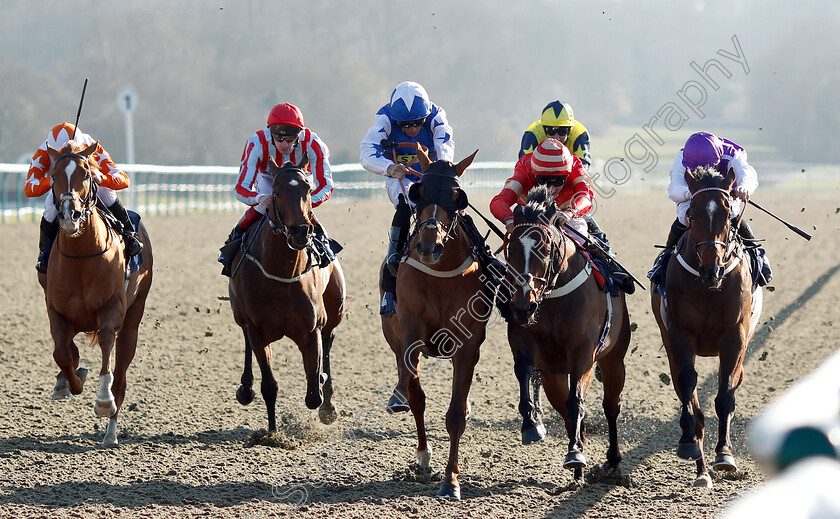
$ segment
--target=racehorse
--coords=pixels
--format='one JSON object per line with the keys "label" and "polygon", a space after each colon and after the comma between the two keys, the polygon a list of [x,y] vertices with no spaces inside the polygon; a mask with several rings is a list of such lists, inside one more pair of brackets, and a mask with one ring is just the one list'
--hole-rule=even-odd
{"label": "racehorse", "polygon": [[337,259],[322,269],[314,262],[308,250],[312,242],[314,229],[311,199],[311,187],[304,169],[309,159],[305,155],[298,165],[288,162],[279,168],[271,159],[268,169],[273,178],[271,200],[266,216],[255,231],[244,238],[246,249],[237,251],[232,260],[234,267],[229,283],[229,295],[235,321],[242,329],[245,341],[245,365],[236,397],[243,406],[251,403],[254,399],[252,364],[252,352],[256,357],[262,374],[261,391],[267,409],[269,433],[277,431],[275,405],[278,386],[271,369],[271,343],[287,336],[296,343],[302,355],[307,384],[305,402],[309,409],[319,409],[319,419],[327,425],[337,418],[336,408],[332,402],[333,384],[330,368],[330,353],[335,335],[334,330],[343,319],[345,310],[345,283],[342,269]]}
{"label": "racehorse", "polygon": [[[52,337],[55,344],[53,356],[61,370],[52,394],[54,400],[67,399],[82,392],[88,369],[79,366],[79,350],[73,339],[77,333],[87,332],[92,344],[99,343],[102,355],[98,392],[94,409],[97,416],[110,418],[103,440],[104,446],[117,446],[117,419],[126,391],[126,372],[135,354],[138,330],[152,281],[153,256],[149,236],[142,223],[137,227],[138,237],[143,244],[142,261],[137,270],[128,275],[121,234],[108,226],[96,206],[96,183],[93,176],[99,173],[91,157],[99,143],[86,146],[71,141],[59,150],[47,148],[53,164],[50,174],[53,179],[52,189],[61,230],[51,251],[46,274],[39,274],[38,279],[44,290]],[[111,371],[111,352],[116,344],[115,369]]]}
{"label": "racehorse", "polygon": [[[450,439],[449,458],[438,497],[460,499],[458,452],[460,438],[464,432],[469,411],[468,395],[479,354],[479,348],[485,338],[486,324],[493,309],[493,295],[472,252],[472,245],[459,220],[459,212],[467,207],[467,195],[460,187],[458,179],[472,162],[477,152],[455,164],[444,161],[431,162],[425,150],[419,147],[417,155],[424,173],[423,179],[410,187],[408,197],[417,207],[417,224],[409,243],[409,253],[399,268],[397,276],[397,315],[382,319],[383,332],[397,360],[399,381],[389,404],[391,412],[412,410],[416,424],[418,439],[416,457],[418,465],[424,470],[430,467],[432,449],[428,444],[424,417],[426,396],[420,383],[421,373],[418,368],[420,354],[451,360],[453,364],[453,381],[450,405],[446,417],[446,426]],[[433,370],[424,371],[424,376],[434,376]]]}
{"label": "racehorse", "polygon": [[630,324],[624,292],[612,296],[599,288],[593,275],[591,261],[555,223],[559,211],[555,203],[556,189],[546,186],[538,186],[529,192],[525,205],[514,210],[514,227],[504,243],[508,269],[507,281],[511,286],[511,321],[508,325],[508,337],[515,363],[514,370],[520,385],[520,411],[527,426],[537,427],[528,390],[531,373],[535,367],[541,370],[542,383],[549,402],[563,416],[569,440],[564,468],[573,469],[575,481],[581,481],[587,461],[583,453],[585,438],[585,397],[594,373],[595,362],[600,366],[604,389],[603,408],[607,419],[609,440],[605,470],[616,471],[622,458],[618,442],[617,420],[620,410],[620,397],[625,381],[624,359],[630,340]]}
{"label": "racehorse", "polygon": [[742,364],[747,346],[755,331],[761,311],[762,295],[760,287],[751,293],[752,282],[748,261],[737,232],[739,222],[730,221],[730,191],[735,180],[733,169],[725,178],[712,169],[699,168],[684,174],[691,193],[691,201],[687,216],[689,229],[678,242],[665,276],[664,287],[651,286],[651,304],[669,360],[671,376],[676,394],[682,405],[680,424],[682,432],[676,454],[683,459],[696,461],[697,472],[694,486],[712,487],[703,453],[704,417],[696,393],[697,375],[694,366],[695,356],[719,356],[719,383],[715,406],[719,422],[718,440],[713,468],[720,471],[733,471],[737,469],[730,440],[730,425],[735,409],[734,393],[743,380]]}

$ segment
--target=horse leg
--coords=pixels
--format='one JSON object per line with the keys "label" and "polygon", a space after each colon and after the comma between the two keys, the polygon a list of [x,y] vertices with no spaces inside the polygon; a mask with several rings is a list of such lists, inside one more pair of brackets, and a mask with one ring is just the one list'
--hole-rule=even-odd
{"label": "horse leg", "polygon": [[470,351],[461,350],[453,359],[453,378],[451,402],[446,415],[446,425],[450,438],[450,452],[443,483],[436,497],[455,499],[461,499],[459,478],[460,470],[458,459],[458,455],[460,439],[464,432],[466,425],[466,411],[469,392],[474,374],[474,370],[479,358],[479,351],[477,345]]}
{"label": "horse leg", "polygon": [[138,335],[138,329],[143,312],[145,302],[145,298],[136,300],[128,310],[122,327],[116,339],[115,367],[112,390],[114,395],[116,410],[109,421],[103,441],[103,446],[115,446],[119,443],[116,436],[118,415],[124,401],[127,384],[127,370],[135,355]]}
{"label": "horse leg", "polygon": [[251,403],[255,397],[255,393],[252,386],[254,379],[252,369],[252,346],[246,328],[242,328],[245,342],[245,356],[243,373],[241,377],[241,384],[236,393],[236,398],[239,403],[243,405],[247,405]]}
{"label": "horse leg", "polygon": [[[535,405],[531,398],[531,382],[536,383],[537,378],[532,378],[534,371],[534,364],[532,356],[526,350],[527,338],[511,334],[509,339],[514,358],[514,372],[519,384],[520,396],[518,409],[522,419],[521,433],[523,446],[543,441],[546,433],[545,428],[536,412]],[[539,399],[539,385],[535,389],[535,397]]]}
{"label": "horse leg", "polygon": [[675,391],[681,403],[681,414],[680,418],[681,436],[678,443],[677,454],[679,458],[694,461],[702,458],[702,449],[699,444],[697,433],[698,424],[696,418],[696,414],[699,409],[696,396],[697,373],[694,367],[695,358],[694,351],[694,340],[671,326],[669,330],[669,337],[670,347],[668,351],[669,366]]}
{"label": "horse leg", "polygon": [[569,379],[570,391],[565,403],[566,412],[568,417],[567,424],[567,430],[569,437],[568,452],[564,462],[564,468],[573,469],[575,473],[575,479],[582,479],[582,469],[586,467],[587,461],[584,454],[585,432],[584,418],[586,413],[585,398],[587,390],[594,373],[594,367],[590,365],[586,372],[579,365],[577,370],[573,367]]}
{"label": "horse leg", "polygon": [[420,469],[426,470],[430,468],[432,450],[428,444],[424,418],[426,403],[426,395],[421,385],[418,370],[420,351],[420,347],[410,347],[404,355],[400,356],[399,367],[399,378],[398,387],[407,387],[407,398],[410,409],[414,417],[417,433],[416,462]]}
{"label": "horse leg", "polygon": [[304,369],[306,375],[307,385],[305,400],[307,408],[312,409],[316,409],[320,407],[324,401],[322,386],[326,381],[327,374],[322,371],[323,350],[320,330],[314,330],[313,332],[305,336],[303,340],[298,343],[303,359]]}
{"label": "horse leg", "polygon": [[737,467],[731,446],[730,433],[731,420],[734,415],[735,407],[735,400],[734,395],[735,391],[743,379],[742,359],[745,348],[739,345],[733,348],[723,348],[720,355],[719,378],[719,389],[715,401],[715,407],[719,422],[718,441],[716,447],[716,457],[712,468],[717,471],[736,471]]}
{"label": "horse leg", "polygon": [[[67,379],[61,370],[56,377],[56,382],[51,397],[52,400],[60,400],[69,399],[71,396],[70,388]],[[69,351],[72,361],[72,365],[75,369],[75,373],[83,385],[88,373],[88,369],[78,367],[80,358],[78,348],[72,339],[69,344]]]}
{"label": "horse leg", "polygon": [[95,403],[95,415],[102,417],[111,418],[117,411],[113,390],[114,375],[111,369],[111,354],[114,347],[116,336],[116,329],[111,324],[107,324],[100,327],[97,337],[100,347],[102,356],[99,383],[99,389]]}
{"label": "horse leg", "polygon": [[608,426],[609,444],[607,454],[607,460],[603,467],[606,472],[616,472],[622,457],[618,440],[617,419],[621,409],[620,396],[624,387],[626,375],[622,352],[614,350],[599,362],[602,367],[601,371],[604,390],[603,407]]}
{"label": "horse leg", "polygon": [[268,421],[268,431],[271,433],[277,431],[275,409],[278,386],[273,374],[271,367],[271,344],[266,341],[262,330],[254,326],[250,325],[246,327],[247,340],[251,345],[261,371],[261,392],[266,406]]}
{"label": "horse leg", "polygon": [[73,340],[75,333],[61,314],[53,310],[48,310],[49,315],[51,332],[54,342],[53,358],[60,370],[52,396],[54,400],[58,399],[69,398],[70,394],[77,395],[82,392],[88,370],[84,368],[77,369],[79,362],[79,352]]}
{"label": "horse leg", "polygon": [[[570,394],[567,375],[543,371],[541,375],[542,377],[543,387],[549,402],[555,410],[559,412],[564,421],[565,427],[567,432],[567,436],[571,441],[575,436],[575,428],[570,418],[567,408],[567,402],[570,397]],[[575,482],[583,482],[583,466],[585,466],[585,458],[583,458],[584,464],[576,467],[566,465],[570,462],[568,455],[564,463],[564,468],[572,468]]]}
{"label": "horse leg", "polygon": [[336,420],[337,416],[336,406],[333,404],[332,399],[334,391],[330,365],[330,352],[335,336],[334,329],[323,330],[321,335],[323,352],[322,359],[323,372],[326,376],[326,380],[323,385],[323,402],[319,408],[319,418],[322,423],[327,424],[331,424]]}

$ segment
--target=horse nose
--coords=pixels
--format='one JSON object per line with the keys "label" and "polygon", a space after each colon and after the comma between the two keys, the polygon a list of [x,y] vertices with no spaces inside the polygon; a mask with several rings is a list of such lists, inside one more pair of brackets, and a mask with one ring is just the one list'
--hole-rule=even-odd
{"label": "horse nose", "polygon": [[443,245],[438,243],[434,246],[432,253],[435,256],[440,256],[443,252]]}

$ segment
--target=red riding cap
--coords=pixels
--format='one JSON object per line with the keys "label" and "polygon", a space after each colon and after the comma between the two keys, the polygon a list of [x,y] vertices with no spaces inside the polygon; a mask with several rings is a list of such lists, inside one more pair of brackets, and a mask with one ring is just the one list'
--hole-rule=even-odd
{"label": "red riding cap", "polygon": [[274,106],[269,115],[267,121],[267,127],[278,125],[297,127],[298,131],[304,128],[304,119],[301,110],[295,105],[288,103],[284,103]]}

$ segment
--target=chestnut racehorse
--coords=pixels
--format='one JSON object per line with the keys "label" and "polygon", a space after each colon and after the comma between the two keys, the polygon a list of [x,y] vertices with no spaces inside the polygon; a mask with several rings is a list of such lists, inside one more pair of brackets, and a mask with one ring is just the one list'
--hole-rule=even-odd
{"label": "chestnut racehorse", "polygon": [[[472,252],[472,245],[464,229],[459,223],[459,212],[467,207],[467,195],[460,187],[458,179],[475,157],[476,152],[457,164],[441,161],[431,162],[422,146],[417,155],[424,173],[423,179],[410,187],[408,197],[417,207],[417,226],[409,242],[409,253],[399,268],[397,276],[397,315],[382,319],[383,332],[397,359],[399,381],[389,404],[391,412],[411,410],[416,423],[418,439],[416,457],[418,465],[425,469],[430,467],[432,449],[428,444],[424,417],[426,396],[420,383],[421,373],[418,368],[420,354],[451,360],[453,364],[453,381],[450,405],[446,417],[446,427],[450,437],[449,458],[438,497],[460,499],[458,452],[460,439],[465,429],[469,406],[467,399],[479,353],[479,348],[485,338],[486,324],[492,312],[493,294],[483,281],[484,277]],[[434,376],[430,369],[423,376]]]}
{"label": "chestnut racehorse", "polygon": [[342,269],[337,259],[322,269],[313,261],[308,251],[314,232],[311,198],[311,187],[304,170],[309,159],[305,155],[298,165],[287,162],[279,169],[271,159],[269,166],[273,181],[270,207],[259,228],[244,238],[246,248],[237,252],[232,261],[233,271],[229,283],[230,301],[236,323],[242,328],[245,341],[245,365],[236,397],[245,406],[253,400],[252,352],[256,357],[262,374],[261,391],[267,409],[269,433],[276,431],[275,405],[278,386],[271,369],[271,343],[287,336],[296,343],[302,355],[307,384],[305,403],[309,409],[319,409],[319,418],[324,424],[332,423],[338,415],[332,402],[333,384],[330,369],[330,353],[335,335],[334,330],[342,320],[345,312],[345,283]]}
{"label": "chestnut racehorse", "polygon": [[[142,222],[137,228],[138,237],[143,244],[142,259],[139,269],[128,276],[121,234],[108,227],[96,207],[96,184],[92,175],[99,173],[91,157],[99,143],[86,146],[71,141],[59,150],[47,148],[53,164],[50,174],[53,179],[52,189],[61,230],[51,251],[46,274],[39,274],[38,279],[44,290],[52,337],[55,343],[54,358],[61,370],[52,395],[55,400],[70,398],[71,394],[81,394],[88,370],[79,366],[79,351],[74,341],[75,334],[86,332],[94,343],[99,343],[102,355],[98,392],[94,409],[98,416],[110,418],[103,440],[105,446],[117,446],[116,423],[126,390],[126,372],[135,354],[138,330],[152,280],[153,254],[148,234]],[[111,352],[116,344],[115,369],[111,371]]]}
{"label": "chestnut racehorse", "polygon": [[[520,410],[533,408],[527,389],[533,367],[541,370],[542,383],[549,402],[563,417],[569,440],[564,467],[573,470],[575,480],[580,481],[587,461],[583,453],[585,438],[585,397],[593,376],[596,362],[600,366],[604,389],[603,407],[607,421],[609,441],[605,471],[616,471],[622,456],[618,441],[617,420],[620,410],[620,397],[625,381],[624,359],[630,340],[630,325],[624,291],[613,297],[599,288],[592,274],[592,262],[555,223],[558,212],[554,188],[538,186],[529,192],[525,206],[517,207],[514,212],[514,228],[506,240],[508,281],[512,286],[511,312],[512,320],[508,325],[508,336],[515,363],[514,370],[520,385]],[[531,415],[531,426],[538,426]]]}
{"label": "chestnut racehorse", "polygon": [[[714,406],[719,420],[718,441],[716,447],[715,470],[734,471],[736,467],[730,440],[730,425],[735,409],[734,393],[743,380],[742,364],[747,346],[754,334],[761,310],[762,294],[760,287],[751,293],[752,283],[748,260],[737,234],[738,222],[730,221],[730,191],[735,179],[734,171],[723,177],[713,170],[699,168],[684,175],[692,195],[687,216],[689,227],[679,241],[669,263],[663,287],[651,286],[651,304],[669,360],[671,376],[676,393],[682,404],[680,423],[682,433],[676,453],[682,459],[697,461],[695,486],[712,487],[712,481],[708,473],[703,452],[704,418],[697,396],[697,373],[694,366],[696,356],[719,356],[719,386]],[[660,294],[664,287],[665,298]]]}

